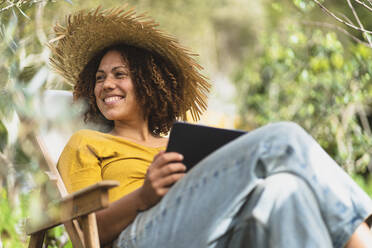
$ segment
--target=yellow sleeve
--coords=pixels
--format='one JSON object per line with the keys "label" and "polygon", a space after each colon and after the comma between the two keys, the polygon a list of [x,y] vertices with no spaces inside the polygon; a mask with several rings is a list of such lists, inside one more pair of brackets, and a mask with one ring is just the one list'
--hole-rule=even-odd
{"label": "yellow sleeve", "polygon": [[94,147],[94,142],[92,142],[88,134],[84,133],[83,131],[79,131],[72,136],[67,144],[64,149],[59,159],[57,167],[61,175],[63,181],[66,187],[68,192],[71,193],[96,183],[97,182],[102,181],[100,161],[96,151]]}

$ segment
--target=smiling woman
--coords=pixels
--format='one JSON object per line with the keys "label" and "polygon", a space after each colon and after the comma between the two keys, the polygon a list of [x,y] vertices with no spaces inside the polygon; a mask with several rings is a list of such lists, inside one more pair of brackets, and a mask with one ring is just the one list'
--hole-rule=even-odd
{"label": "smiling woman", "polygon": [[[175,68],[157,55],[138,47],[126,46],[122,44],[110,46],[97,53],[88,63],[84,68],[77,81],[75,88],[74,95],[75,99],[87,99],[90,104],[85,116],[86,121],[91,121],[104,125],[104,130],[111,130],[114,126],[114,120],[104,114],[102,110],[112,105],[104,104],[103,98],[106,94],[111,97],[113,94],[120,93],[116,96],[125,97],[126,104],[132,104],[135,100],[136,104],[130,108],[136,111],[136,115],[142,114],[141,118],[145,118],[148,123],[150,131],[154,134],[158,135],[167,133],[176,117],[182,116],[185,119],[185,104],[189,101],[186,92],[187,85],[182,81],[176,79],[177,75]],[[113,110],[107,113],[116,113],[117,108],[109,108]]]}
{"label": "smiling woman", "polygon": [[[138,104],[137,97],[134,90],[134,86],[131,78],[128,66],[119,51],[111,50],[104,55],[101,61],[96,74],[94,93],[97,105],[100,111],[106,119],[114,121],[114,122],[129,121],[144,122],[145,115],[142,112],[142,107]],[[119,125],[116,122],[114,126]]]}
{"label": "smiling woman", "polygon": [[115,247],[132,248],[163,247],[167,248],[210,247],[302,247],[338,247],[349,246],[368,247],[372,240],[367,223],[372,211],[372,201],[301,127],[293,123],[279,123],[267,125],[242,136],[212,153],[186,174],[182,154],[164,151],[168,141],[162,135],[167,133],[176,119],[185,119],[188,110],[196,121],[206,106],[206,93],[210,86],[199,72],[201,68],[192,58],[190,54],[172,38],[155,29],[155,24],[132,12],[119,9],[104,11],[97,9],[91,12],[81,12],[67,19],[66,28],[59,25],[55,28],[57,38],[52,41],[52,64],[74,87],[75,99],[85,98],[90,103],[84,119],[106,125],[106,132],[80,130],[71,137],[59,159],[58,168],[69,192],[73,192],[102,180],[118,180],[121,185],[109,192],[110,206],[96,214],[101,243],[113,243]]}

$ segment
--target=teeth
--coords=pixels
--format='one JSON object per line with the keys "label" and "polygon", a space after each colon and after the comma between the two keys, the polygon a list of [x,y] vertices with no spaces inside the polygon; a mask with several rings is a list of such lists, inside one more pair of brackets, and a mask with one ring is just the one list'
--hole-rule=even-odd
{"label": "teeth", "polygon": [[106,103],[109,103],[121,100],[122,99],[124,98],[120,96],[114,96],[112,97],[108,97],[104,99],[105,104]]}

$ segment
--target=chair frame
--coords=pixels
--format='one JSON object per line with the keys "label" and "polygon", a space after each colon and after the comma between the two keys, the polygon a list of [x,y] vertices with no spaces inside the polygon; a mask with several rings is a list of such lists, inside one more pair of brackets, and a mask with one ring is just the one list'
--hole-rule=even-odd
{"label": "chair frame", "polygon": [[[64,224],[66,230],[74,247],[79,248],[100,248],[95,212],[109,206],[108,190],[119,185],[118,181],[102,181],[76,192],[72,194],[68,194],[57,169],[48,153],[46,146],[43,142],[42,138],[33,133],[31,139],[35,146],[39,148],[41,152],[40,163],[41,167],[48,170],[47,174],[52,182],[56,184],[61,197],[61,200],[50,207],[40,219],[36,220],[28,219],[26,222],[26,233],[31,236],[29,244],[29,248],[42,248],[47,230],[59,225]],[[79,218],[79,224],[77,220]]]}

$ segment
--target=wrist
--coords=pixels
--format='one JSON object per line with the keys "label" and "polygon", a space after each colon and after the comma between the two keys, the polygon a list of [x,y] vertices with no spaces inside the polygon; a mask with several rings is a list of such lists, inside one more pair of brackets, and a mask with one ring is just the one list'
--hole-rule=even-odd
{"label": "wrist", "polygon": [[138,203],[136,207],[136,212],[139,213],[144,211],[148,209],[149,207],[147,203],[146,196],[145,191],[144,193],[143,187],[142,187],[138,189]]}

